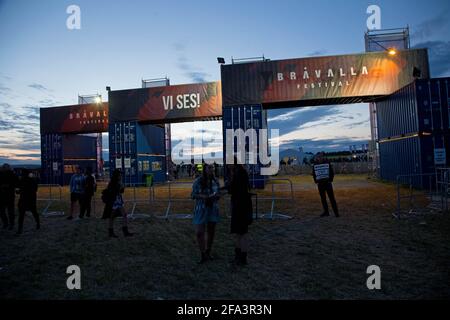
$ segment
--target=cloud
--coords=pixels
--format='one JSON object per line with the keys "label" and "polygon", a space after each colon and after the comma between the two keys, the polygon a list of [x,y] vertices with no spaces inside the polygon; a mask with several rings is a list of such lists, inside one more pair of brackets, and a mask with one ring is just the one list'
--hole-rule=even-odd
{"label": "cloud", "polygon": [[184,44],[176,43],[173,46],[175,51],[177,52],[177,61],[176,65],[182,72],[183,70],[183,75],[190,79],[193,82],[207,82],[207,78],[211,76],[211,75],[207,73],[202,71],[201,68],[196,67],[190,63],[189,59],[186,56],[186,51],[185,53],[186,48]]}
{"label": "cloud", "polygon": [[432,77],[438,77],[442,76],[449,75],[450,71],[450,41],[427,41],[414,45],[414,48],[429,48],[429,55],[431,74]]}
{"label": "cloud", "polygon": [[4,94],[5,95],[10,93],[11,91],[12,90],[8,87],[4,86],[5,85],[0,84],[0,94]]}
{"label": "cloud", "polygon": [[320,50],[317,50],[309,53],[305,56],[321,56],[325,55],[328,51],[324,49]]}
{"label": "cloud", "polygon": [[412,33],[411,38],[414,41],[420,41],[427,40],[441,31],[445,31],[448,30],[450,24],[448,18],[450,14],[450,8],[445,8],[436,16],[421,23],[416,27],[414,32]]}
{"label": "cloud", "polygon": [[27,86],[30,88],[31,88],[41,91],[48,92],[52,90],[50,90],[44,86],[40,84],[36,83],[33,83]]}

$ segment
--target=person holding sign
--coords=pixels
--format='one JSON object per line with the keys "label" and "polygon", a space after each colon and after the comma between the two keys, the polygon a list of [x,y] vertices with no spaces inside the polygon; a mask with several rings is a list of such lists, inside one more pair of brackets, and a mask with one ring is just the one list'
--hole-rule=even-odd
{"label": "person holding sign", "polygon": [[339,213],[337,205],[335,198],[332,184],[334,177],[334,173],[332,165],[324,158],[324,154],[325,153],[321,152],[316,155],[312,174],[313,174],[314,182],[317,184],[322,204],[324,211],[321,217],[327,217],[330,215],[327,200],[327,194],[332,206],[335,216],[339,218]]}

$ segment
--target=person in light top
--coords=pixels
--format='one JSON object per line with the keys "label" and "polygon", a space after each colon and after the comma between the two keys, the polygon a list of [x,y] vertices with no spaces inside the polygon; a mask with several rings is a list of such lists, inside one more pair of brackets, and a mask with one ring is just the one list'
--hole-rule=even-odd
{"label": "person in light top", "polygon": [[325,153],[321,152],[316,155],[314,162],[312,173],[315,183],[317,184],[324,212],[322,213],[321,217],[327,217],[330,215],[327,200],[327,194],[330,201],[334,213],[336,217],[340,216],[335,198],[332,184],[334,177],[334,171],[332,165],[324,158],[324,154]]}

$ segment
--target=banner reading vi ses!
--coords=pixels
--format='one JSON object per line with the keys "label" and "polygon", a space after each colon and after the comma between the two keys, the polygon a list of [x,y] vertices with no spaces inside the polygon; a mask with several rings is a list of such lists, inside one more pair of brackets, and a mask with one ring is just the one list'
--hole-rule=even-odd
{"label": "banner reading vi ses!", "polygon": [[109,91],[110,122],[136,120],[138,121],[158,123],[197,120],[203,118],[207,118],[222,117],[221,82],[211,82],[205,83],[178,85],[113,91]]}

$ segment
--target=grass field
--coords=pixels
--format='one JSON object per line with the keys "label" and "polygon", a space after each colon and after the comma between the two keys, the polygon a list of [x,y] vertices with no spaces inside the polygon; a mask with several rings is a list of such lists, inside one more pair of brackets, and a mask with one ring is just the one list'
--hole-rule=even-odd
{"label": "grass field", "polygon": [[[222,202],[222,221],[219,225],[213,254],[216,259],[204,265],[197,265],[198,255],[192,223],[188,220],[138,219],[130,221],[130,230],[137,234],[132,238],[107,239],[107,223],[97,217],[70,222],[62,217],[44,218],[41,231],[35,231],[32,219],[28,215],[25,221],[25,233],[19,237],[10,231],[0,230],[0,298],[49,299],[411,299],[450,298],[450,215],[430,215],[420,218],[397,220],[392,217],[396,203],[395,186],[369,180],[363,176],[336,176],[335,190],[342,217],[318,218],[321,212],[320,199],[310,177],[291,177],[294,184],[294,200],[279,200],[276,205],[276,211],[292,215],[294,219],[286,221],[257,220],[251,227],[251,247],[248,267],[235,268],[229,262],[233,254],[233,242],[228,230],[227,206]],[[66,287],[66,268],[70,265],[79,265],[82,273],[82,290],[69,291]],[[366,288],[366,270],[369,265],[379,265],[382,273],[382,290],[371,291]],[[167,204],[161,201],[151,205],[140,203],[136,211],[155,215],[163,214]],[[176,202],[172,212],[190,212],[193,202]],[[290,190],[283,181],[276,186],[276,194],[287,199]],[[173,194],[177,197],[187,198],[190,192],[188,185],[177,187]],[[168,193],[165,188],[157,188],[154,198],[162,200]],[[258,207],[260,215],[269,210],[270,202],[265,201]],[[56,204],[50,209],[68,211],[67,202]],[[143,191],[138,191],[136,198],[143,199],[149,196]],[[67,190],[63,189],[63,198],[68,199]],[[120,221],[116,221],[116,234],[119,230]],[[132,190],[127,190],[127,197],[132,196]],[[96,216],[100,215],[98,202]]]}

